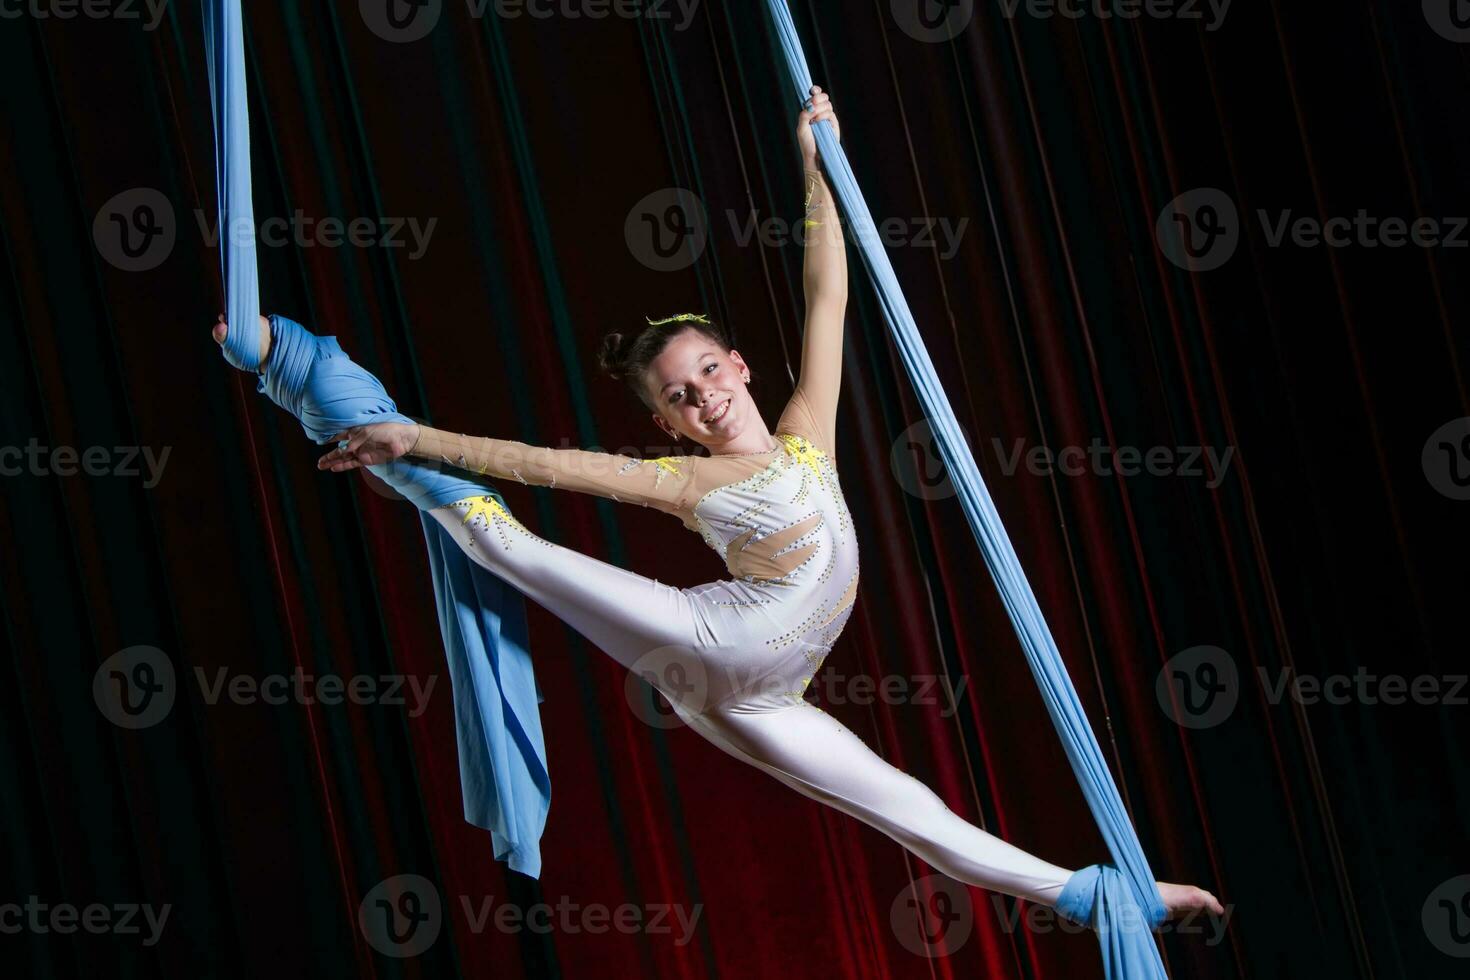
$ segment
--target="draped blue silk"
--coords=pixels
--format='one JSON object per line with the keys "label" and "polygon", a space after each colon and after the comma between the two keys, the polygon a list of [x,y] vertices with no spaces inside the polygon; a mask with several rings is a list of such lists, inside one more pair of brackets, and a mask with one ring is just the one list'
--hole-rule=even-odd
{"label": "draped blue silk", "polygon": [[[534,676],[528,645],[524,597],[468,558],[427,510],[473,495],[500,496],[490,485],[426,465],[401,461],[369,468],[419,507],[453,692],[464,813],[468,822],[490,831],[495,855],[516,871],[538,878],[541,864],[540,843],[549,807],[550,789],[539,711],[542,696]],[[242,19],[239,0],[203,0],[211,101],[214,122],[221,261],[229,330],[222,348],[225,359],[236,368],[253,371],[260,367],[259,290],[255,254]],[[308,436],[320,444],[350,426],[383,421],[407,421],[376,379],[344,355],[333,337],[315,337],[291,319],[271,317],[273,344],[258,389],[299,419]]]}
{"label": "draped blue silk", "polygon": [[[418,507],[428,549],[437,607],[453,691],[463,802],[467,821],[490,831],[497,859],[507,860],[512,869],[536,878],[540,869],[539,841],[549,808],[550,788],[538,705],[543,700],[529,656],[524,601],[520,593],[471,560],[428,511],[474,495],[501,498],[487,480],[403,458],[367,468]],[[399,412],[377,378],[351,360],[332,337],[317,337],[286,316],[271,315],[272,347],[257,389],[299,420],[308,437],[322,445],[349,427],[382,422],[412,422]]]}
{"label": "draped blue silk", "polygon": [[[938,378],[848,162],[829,123],[818,122],[813,134],[828,178],[841,205],[875,289],[901,359],[932,428],[943,461],[1015,629],[1050,716],[1116,867],[1095,865],[1076,872],[1063,891],[1058,911],[1098,931],[1107,976],[1113,980],[1140,980],[1167,976],[1150,929],[1162,921],[1166,912],[1147,861],[1049,629]],[[806,105],[813,84],[786,0],[766,0],[798,100]]]}
{"label": "draped blue silk", "polygon": [[222,349],[226,360],[237,369],[252,370],[259,368],[259,300],[253,216],[248,107],[245,78],[243,30],[239,0],[203,0],[204,29],[214,129],[221,271],[225,292],[227,321],[230,327]]}

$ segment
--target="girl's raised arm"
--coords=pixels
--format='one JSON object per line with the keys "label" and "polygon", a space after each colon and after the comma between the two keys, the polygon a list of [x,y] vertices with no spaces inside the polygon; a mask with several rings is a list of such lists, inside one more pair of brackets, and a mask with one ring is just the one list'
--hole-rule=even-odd
{"label": "girl's raised arm", "polygon": [[848,289],[846,253],[841,224],[831,191],[822,173],[811,126],[826,119],[841,138],[830,97],[814,85],[811,110],[800,113],[797,136],[804,158],[806,188],[803,227],[805,245],[803,274],[806,311],[797,401],[805,401],[829,451],[835,442],[835,419],[841,380],[844,323]]}

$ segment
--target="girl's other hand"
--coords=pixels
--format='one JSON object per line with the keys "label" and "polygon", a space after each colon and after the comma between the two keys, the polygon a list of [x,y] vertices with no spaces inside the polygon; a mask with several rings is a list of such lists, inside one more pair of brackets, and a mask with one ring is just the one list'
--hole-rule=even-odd
{"label": "girl's other hand", "polygon": [[408,454],[418,440],[419,425],[411,423],[385,422],[351,428],[333,437],[339,441],[346,439],[347,444],[323,455],[318,461],[318,469],[343,472],[366,466],[384,463]]}

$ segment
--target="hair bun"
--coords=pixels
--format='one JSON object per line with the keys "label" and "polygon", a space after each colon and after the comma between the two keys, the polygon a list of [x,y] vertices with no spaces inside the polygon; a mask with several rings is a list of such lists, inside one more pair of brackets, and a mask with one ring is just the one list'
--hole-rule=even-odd
{"label": "hair bun", "polygon": [[607,335],[603,338],[598,357],[598,361],[601,369],[606,375],[615,380],[623,380],[625,372],[624,366],[625,358],[625,338],[623,334],[615,332]]}

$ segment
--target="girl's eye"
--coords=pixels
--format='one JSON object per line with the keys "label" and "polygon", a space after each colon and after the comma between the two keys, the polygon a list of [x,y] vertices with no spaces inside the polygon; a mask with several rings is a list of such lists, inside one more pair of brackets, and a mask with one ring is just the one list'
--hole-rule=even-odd
{"label": "girl's eye", "polygon": [[[674,393],[669,399],[670,403],[680,400],[684,396],[684,391],[681,390]],[[712,362],[704,367],[704,373],[707,374],[718,367],[718,363]]]}

